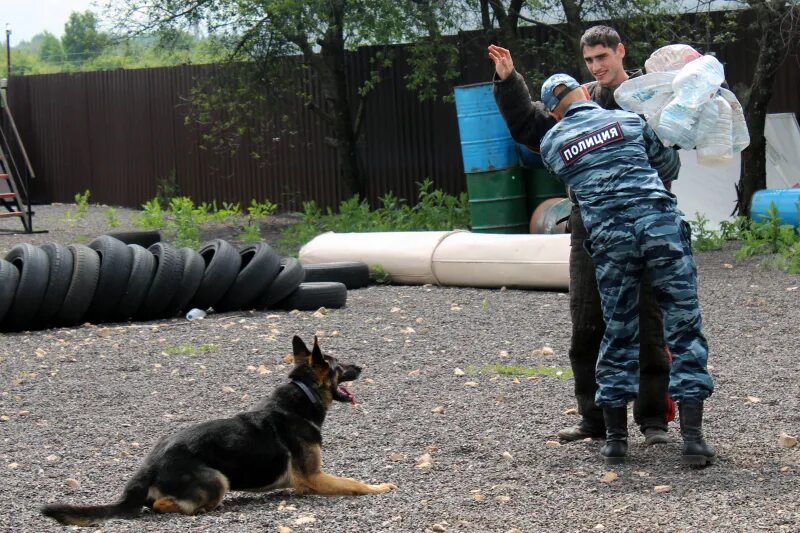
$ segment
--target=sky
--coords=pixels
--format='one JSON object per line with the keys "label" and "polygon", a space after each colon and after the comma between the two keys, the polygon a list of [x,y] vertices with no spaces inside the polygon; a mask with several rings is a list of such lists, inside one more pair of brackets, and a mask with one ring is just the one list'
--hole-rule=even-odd
{"label": "sky", "polygon": [[35,35],[46,30],[60,38],[63,34],[64,26],[68,19],[71,12],[76,11],[82,12],[89,9],[100,15],[101,9],[97,7],[97,0],[0,0],[0,30],[3,46],[5,42],[5,28],[11,29],[11,43],[12,47],[24,40],[29,40]]}

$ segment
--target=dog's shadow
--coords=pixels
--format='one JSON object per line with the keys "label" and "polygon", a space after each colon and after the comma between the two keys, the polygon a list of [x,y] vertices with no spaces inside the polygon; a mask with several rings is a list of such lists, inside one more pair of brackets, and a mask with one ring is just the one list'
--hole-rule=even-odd
{"label": "dog's shadow", "polygon": [[[220,507],[210,512],[211,515],[232,512],[243,511],[254,506],[263,507],[266,503],[267,505],[274,504],[277,506],[280,502],[301,497],[296,495],[293,491],[286,489],[260,493],[252,493],[232,491],[227,494]],[[175,514],[162,514],[145,509],[139,519],[146,522],[152,522],[176,518]]]}
{"label": "dog's shadow", "polygon": [[269,503],[278,502],[298,497],[292,490],[277,490],[266,493],[249,493],[233,491],[227,494],[220,507],[214,512],[228,512],[240,510],[248,507],[252,505],[262,506]]}

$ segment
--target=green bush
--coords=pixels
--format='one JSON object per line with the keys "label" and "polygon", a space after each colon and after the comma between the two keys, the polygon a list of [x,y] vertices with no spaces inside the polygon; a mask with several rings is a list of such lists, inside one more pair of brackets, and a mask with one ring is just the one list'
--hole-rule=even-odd
{"label": "green bush", "polygon": [[787,254],[800,239],[794,226],[789,224],[783,224],[778,214],[778,208],[773,201],[768,209],[766,217],[761,221],[753,221],[748,229],[742,232],[741,237],[743,242],[736,255],[737,259],[741,259],[759,254]]}
{"label": "green bush", "polygon": [[422,231],[449,230],[457,228],[468,228],[470,217],[467,192],[457,196],[449,195],[439,190],[432,190],[433,182],[427,179],[418,184],[418,203],[412,206],[405,200],[388,193],[379,199],[381,206],[372,211],[368,202],[356,195],[340,203],[338,214],[329,208],[324,212],[313,201],[303,202],[302,221],[289,227],[282,233],[282,238],[278,244],[280,250],[285,253],[295,253],[298,248],[318,235],[327,231],[340,232]]}
{"label": "green bush", "polygon": [[117,215],[117,209],[112,207],[108,207],[105,213],[108,224],[110,228],[114,228],[119,227],[121,223]]}
{"label": "green bush", "polygon": [[707,217],[698,212],[695,219],[689,221],[692,231],[692,249],[700,252],[718,250],[722,248],[726,239],[721,234],[719,231],[711,230],[706,227],[709,221]]}
{"label": "green bush", "polygon": [[134,223],[141,228],[148,230],[161,230],[167,227],[167,221],[165,217],[165,214],[157,198],[154,199],[147,202],[142,206],[143,212],[135,218]]}
{"label": "green bush", "polygon": [[170,210],[172,217],[172,229],[174,232],[174,241],[176,246],[182,247],[187,246],[191,248],[198,248],[200,244],[201,225],[207,220],[207,214],[205,210],[194,206],[193,201],[187,197],[177,197],[170,200]]}
{"label": "green bush", "polygon": [[156,199],[160,207],[164,210],[169,209],[170,201],[174,198],[180,195],[180,188],[178,184],[175,170],[173,169],[170,174],[166,177],[159,179],[156,188]]}

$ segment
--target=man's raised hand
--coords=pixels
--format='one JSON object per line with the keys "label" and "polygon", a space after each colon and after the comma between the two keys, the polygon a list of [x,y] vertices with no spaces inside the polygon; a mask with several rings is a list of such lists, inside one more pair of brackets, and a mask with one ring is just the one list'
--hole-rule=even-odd
{"label": "man's raised hand", "polygon": [[508,78],[514,70],[514,67],[510,51],[504,48],[492,44],[488,48],[488,54],[490,59],[494,62],[497,75],[502,81]]}

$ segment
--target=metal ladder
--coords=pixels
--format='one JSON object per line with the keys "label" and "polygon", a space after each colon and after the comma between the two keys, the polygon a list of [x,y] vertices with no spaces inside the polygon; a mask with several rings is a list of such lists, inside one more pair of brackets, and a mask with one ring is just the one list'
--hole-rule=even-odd
{"label": "metal ladder", "polygon": [[[9,218],[19,218],[23,225],[25,233],[32,233],[32,212],[29,203],[27,180],[35,176],[18,133],[4,93],[0,90],[0,143],[0,206],[5,208],[5,211],[0,211],[0,219]],[[18,155],[24,159],[26,167],[19,169],[11,152],[16,145]],[[25,183],[19,182],[20,170],[25,173]]]}

